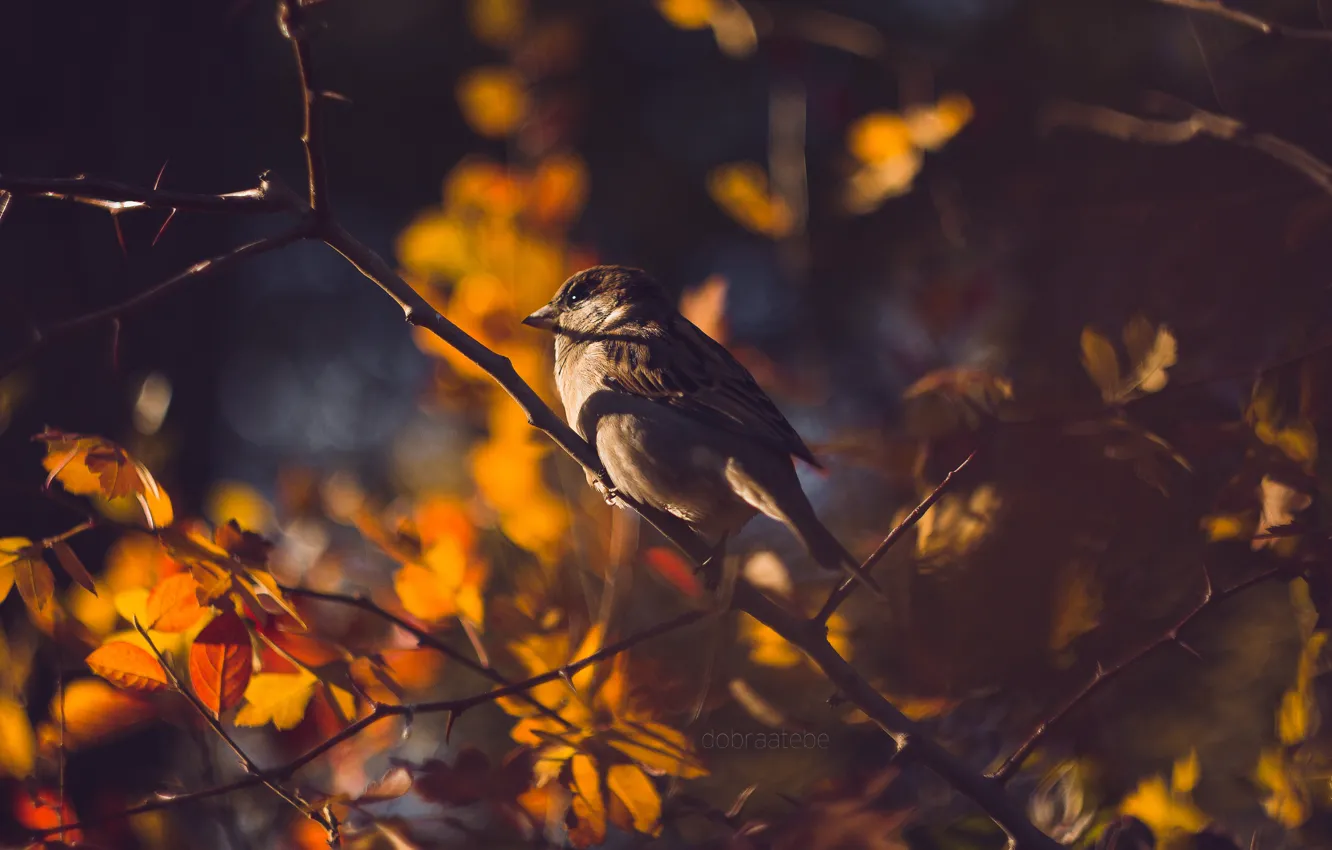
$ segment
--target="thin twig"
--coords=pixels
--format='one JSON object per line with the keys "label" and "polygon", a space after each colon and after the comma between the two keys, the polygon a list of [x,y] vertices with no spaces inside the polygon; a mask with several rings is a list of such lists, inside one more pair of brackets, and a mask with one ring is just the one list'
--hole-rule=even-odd
{"label": "thin twig", "polygon": [[[265,770],[259,769],[228,739],[251,773],[246,777],[227,784],[184,794],[152,800],[118,812],[92,817],[60,827],[32,830],[26,834],[34,840],[108,821],[178,806],[262,785],[271,786],[290,779],[294,774],[332,749],[356,736],[370,726],[389,717],[409,717],[420,714],[445,713],[457,716],[480,705],[491,703],[503,697],[517,696],[542,684],[558,680],[568,680],[584,668],[616,656],[643,642],[685,627],[707,616],[705,611],[691,610],[602,648],[586,657],[519,682],[464,698],[413,704],[394,705],[382,704],[376,706],[372,711],[298,757],[280,766]],[[175,688],[189,697],[158,652],[164,670]],[[212,722],[206,708],[191,700],[194,705]]]}
{"label": "thin twig", "polygon": [[281,33],[291,44],[302,92],[302,108],[303,126],[301,138],[307,167],[309,205],[320,222],[332,222],[332,213],[328,188],[328,174],[323,152],[322,111],[318,106],[323,93],[316,88],[312,57],[309,42],[309,29],[305,10],[300,0],[281,0],[279,8]]}
{"label": "thin twig", "polygon": [[[153,641],[147,630],[135,616],[132,625],[145,641],[161,667],[171,687],[185,698],[212,729],[228,746],[241,762],[247,773],[257,777],[262,776],[262,770],[224,728],[218,718],[204,705],[200,699],[179,680],[166,658]],[[310,818],[321,821],[317,813],[309,811],[307,806],[299,797],[288,792],[276,782],[262,780],[276,795]]]}
{"label": "thin twig", "polygon": [[[484,662],[475,661],[459,650],[405,619],[385,609],[366,596],[334,593],[293,586],[281,585],[280,589],[286,594],[293,597],[301,597],[353,607],[374,615],[412,634],[420,645],[441,653],[470,670],[501,686],[513,686],[513,682]],[[567,728],[573,728],[573,724],[557,712],[534,698],[525,691],[515,694],[518,698],[537,708],[542,714],[561,723]]]}
{"label": "thin twig", "polygon": [[[955,475],[961,472],[975,457],[977,452],[973,451],[957,467],[950,471],[933,491],[921,502],[894,528],[890,532],[880,544],[865,560],[860,567],[861,573],[868,573],[887,552],[906,532],[916,525],[923,516],[938,500],[950,485]],[[831,593],[823,606],[813,619],[816,624],[824,625],[854,588],[854,582],[848,577]]]}
{"label": "thin twig", "polygon": [[1243,26],[1269,37],[1332,42],[1332,30],[1303,28],[1272,22],[1246,12],[1231,8],[1218,0],[1152,0],[1160,4],[1215,16]]}
{"label": "thin twig", "polygon": [[19,196],[69,201],[94,206],[114,212],[143,208],[173,209],[198,212],[245,213],[271,213],[298,210],[300,201],[264,175],[256,188],[225,194],[192,193],[137,186],[116,181],[84,177],[58,178],[35,178],[0,175],[0,190]]}
{"label": "thin twig", "polygon": [[1245,124],[1230,117],[1195,108],[1188,117],[1178,120],[1152,119],[1132,115],[1105,107],[1061,100],[1049,104],[1041,114],[1040,127],[1046,131],[1056,127],[1075,127],[1124,141],[1168,145],[1179,144],[1203,137],[1210,137],[1259,151],[1304,176],[1323,191],[1332,195],[1332,167],[1305,149],[1274,135],[1249,130]]}
{"label": "thin twig", "polygon": [[119,303],[35,329],[27,346],[0,364],[0,377],[5,376],[22,362],[54,338],[84,329],[102,322],[123,317],[144,307],[183,284],[229,270],[249,258],[282,248],[310,235],[310,228],[303,224],[277,235],[268,237],[239,246],[223,254],[199,262]]}
{"label": "thin twig", "polygon": [[1000,784],[1006,783],[1015,775],[1032,752],[1054,727],[1074,709],[1107,683],[1162,646],[1177,642],[1186,649],[1193,651],[1179,640],[1179,632],[1208,609],[1258,584],[1289,572],[1284,567],[1275,567],[1259,573],[1222,591],[1214,592],[1209,573],[1204,574],[1206,583],[1200,601],[1163,633],[1148,643],[1138,648],[1110,667],[1099,667],[1086,684],[1061,704],[1053,713],[1040,723],[1015,751],[989,776]]}

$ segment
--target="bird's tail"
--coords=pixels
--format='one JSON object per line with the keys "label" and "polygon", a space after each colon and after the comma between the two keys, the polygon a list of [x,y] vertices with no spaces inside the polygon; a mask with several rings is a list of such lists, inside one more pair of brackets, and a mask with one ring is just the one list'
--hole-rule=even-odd
{"label": "bird's tail", "polygon": [[810,519],[797,525],[793,523],[793,528],[819,566],[828,571],[843,571],[851,578],[864,586],[882,600],[886,600],[886,596],[880,586],[860,567],[860,563],[812,513]]}

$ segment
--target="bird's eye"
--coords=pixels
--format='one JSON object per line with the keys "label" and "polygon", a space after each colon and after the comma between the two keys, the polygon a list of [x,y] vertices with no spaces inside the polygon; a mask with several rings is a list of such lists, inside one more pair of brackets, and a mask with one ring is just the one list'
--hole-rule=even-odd
{"label": "bird's eye", "polygon": [[576,305],[586,298],[587,292],[585,287],[575,287],[566,295],[566,303],[570,306]]}

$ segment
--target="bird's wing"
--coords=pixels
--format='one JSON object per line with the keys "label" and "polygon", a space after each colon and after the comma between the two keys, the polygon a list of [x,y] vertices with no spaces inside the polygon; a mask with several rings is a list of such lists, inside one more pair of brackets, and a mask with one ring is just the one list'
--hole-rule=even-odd
{"label": "bird's wing", "polygon": [[706,423],[764,443],[821,468],[821,464],[745,368],[728,351],[683,317],[676,317],[674,327],[665,334],[640,337],[619,337],[606,341],[608,382],[619,390],[664,403]]}

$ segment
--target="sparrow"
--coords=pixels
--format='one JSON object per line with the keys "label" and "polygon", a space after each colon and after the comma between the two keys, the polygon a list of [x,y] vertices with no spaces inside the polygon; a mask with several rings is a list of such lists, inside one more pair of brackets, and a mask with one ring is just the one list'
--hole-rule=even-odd
{"label": "sparrow", "polygon": [[860,571],[858,563],[818,519],[799,481],[793,457],[821,469],[822,465],[749,373],[729,352],[679,313],[665,289],[641,269],[599,265],[571,276],[549,302],[523,320],[525,325],[554,332],[555,380],[568,423],[595,449],[614,486],[608,502],[618,493],[680,518],[715,549],[759,512],[781,522],[798,538],[819,566],[829,571],[843,570],[879,593],[877,585]]}

